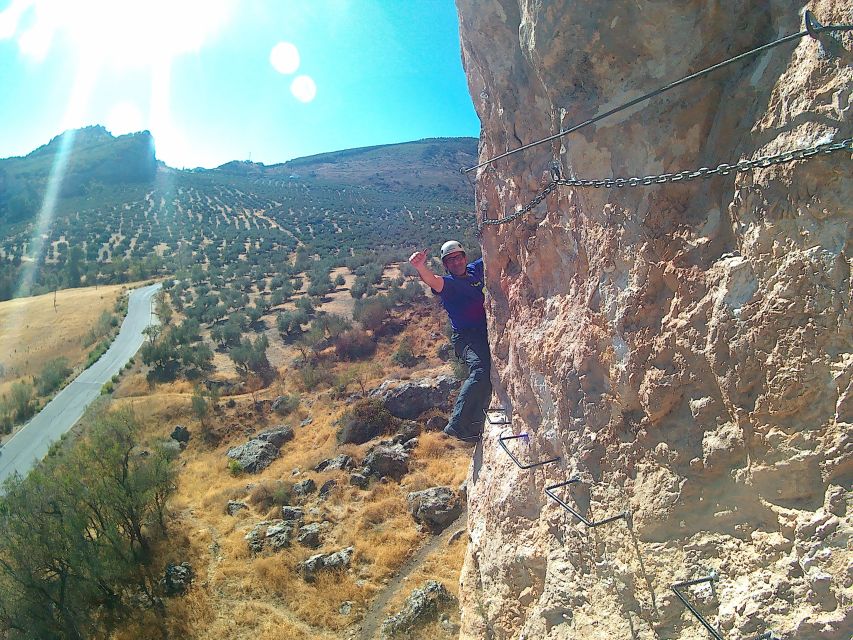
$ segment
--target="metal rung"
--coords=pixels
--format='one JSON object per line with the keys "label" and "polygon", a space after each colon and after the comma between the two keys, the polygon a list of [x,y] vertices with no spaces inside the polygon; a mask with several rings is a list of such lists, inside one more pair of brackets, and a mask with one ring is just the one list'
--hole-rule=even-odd
{"label": "metal rung", "polygon": [[[503,408],[489,408],[483,410],[487,421],[492,425],[507,425],[511,424],[511,420],[507,419],[507,411]],[[494,413],[498,413],[503,414],[503,420],[497,421],[492,420],[491,415],[489,415]]]}
{"label": "metal rung", "polygon": [[627,523],[631,511],[625,511],[613,516],[608,517],[598,521],[591,521],[587,519],[576,510],[555,494],[553,490],[582,481],[578,476],[566,481],[545,487],[545,493],[582,522],[586,526],[592,528],[620,519],[624,518]]}
{"label": "metal rung", "polygon": [[505,443],[506,440],[523,439],[529,442],[529,437],[527,433],[517,435],[503,436],[499,437],[499,443],[501,447],[519,468],[524,469],[532,468],[559,461],[560,457],[559,456],[549,459],[528,464],[522,464],[508,448]]}
{"label": "metal rung", "polygon": [[[679,582],[672,584],[671,589],[689,611],[693,614],[712,636],[716,640],[726,640],[719,633],[701,614],[687,599],[685,595],[680,592],[679,589],[709,582],[713,583],[719,579],[719,575],[716,571],[712,571],[709,575],[703,578]],[[772,631],[766,631],[752,640],[777,640]]]}

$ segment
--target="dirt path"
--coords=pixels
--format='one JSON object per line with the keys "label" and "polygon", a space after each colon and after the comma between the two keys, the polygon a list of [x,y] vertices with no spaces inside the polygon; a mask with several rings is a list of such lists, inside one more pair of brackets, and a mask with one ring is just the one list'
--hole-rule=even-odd
{"label": "dirt path", "polygon": [[381,625],[387,616],[386,608],[388,603],[401,589],[410,587],[406,583],[406,578],[423,565],[429,556],[442,545],[446,545],[451,537],[459,530],[460,526],[465,526],[467,515],[467,508],[460,515],[456,520],[452,523],[439,535],[434,537],[417,551],[401,568],[397,574],[378,594],[371,603],[363,618],[360,635],[358,637],[362,640],[372,640],[377,637]]}

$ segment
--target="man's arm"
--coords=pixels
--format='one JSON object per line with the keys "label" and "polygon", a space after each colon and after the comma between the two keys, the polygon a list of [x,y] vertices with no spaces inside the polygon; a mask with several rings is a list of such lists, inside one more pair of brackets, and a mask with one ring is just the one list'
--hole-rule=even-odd
{"label": "man's arm", "polygon": [[443,278],[434,274],[427,264],[427,255],[426,250],[414,252],[408,260],[417,271],[421,280],[429,286],[435,291],[440,293],[443,289],[445,283]]}

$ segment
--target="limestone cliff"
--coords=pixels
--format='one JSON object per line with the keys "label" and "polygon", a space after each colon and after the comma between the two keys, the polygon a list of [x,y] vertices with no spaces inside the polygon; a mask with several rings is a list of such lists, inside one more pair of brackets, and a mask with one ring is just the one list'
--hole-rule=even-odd
{"label": "limestone cliff", "polygon": [[[526,462],[558,455],[561,461],[523,471],[497,446],[501,426],[490,426],[474,457],[468,491],[470,543],[462,579],[462,638],[684,639],[711,637],[672,594],[670,583],[720,572],[719,582],[685,590],[698,609],[729,639],[752,638],[769,629],[781,638],[848,639],[853,628],[853,497],[853,319],[851,315],[851,153],[845,152],[694,182],[619,189],[560,189],[526,217],[483,232],[495,393],[512,414],[511,432],[530,435],[508,443]],[[551,134],[705,67],[801,29],[803,9],[811,9],[822,23],[853,23],[852,0],[733,2],[694,0],[675,2],[619,0],[457,0],[464,62],[472,97],[482,122],[481,161]],[[510,213],[543,189],[554,160],[572,177],[644,176],[750,158],[853,136],[853,33],[839,35],[844,47],[825,47],[808,37],[681,87],[562,139],[516,154],[477,171],[477,212],[492,218]],[[591,520],[629,510],[633,517],[588,529],[544,493],[544,487],[579,475],[583,482],[556,492]]]}

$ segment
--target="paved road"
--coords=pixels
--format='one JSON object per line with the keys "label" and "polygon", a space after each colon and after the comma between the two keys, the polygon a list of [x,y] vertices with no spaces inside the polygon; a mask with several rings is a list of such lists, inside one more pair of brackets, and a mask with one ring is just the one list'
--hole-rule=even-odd
{"label": "paved road", "polygon": [[131,291],[127,314],[122,324],[118,335],[106,353],[62,390],[34,417],[3,446],[0,458],[0,483],[15,472],[26,475],[33,466],[46,455],[52,442],[58,439],[76,423],[90,403],[100,395],[101,388],[114,374],[118,373],[127,362],[141,347],[145,338],[141,331],[155,321],[152,311],[152,297],[161,286],[159,283]]}

